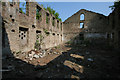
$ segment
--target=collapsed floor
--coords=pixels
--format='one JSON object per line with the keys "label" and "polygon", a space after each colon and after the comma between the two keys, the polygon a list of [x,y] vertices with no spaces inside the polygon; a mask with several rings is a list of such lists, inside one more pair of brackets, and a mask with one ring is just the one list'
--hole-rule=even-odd
{"label": "collapsed floor", "polygon": [[[84,45],[78,46],[71,46],[67,44],[63,44],[65,45],[60,45],[60,46],[45,50],[37,51],[33,50],[27,53],[18,52],[16,55],[14,52],[14,55],[8,55],[7,57],[3,57],[2,62],[3,62],[2,65],[3,71],[2,69],[3,79],[8,78],[31,78],[35,79],[42,78],[68,78],[85,79],[94,79],[98,78],[101,79],[105,78],[109,79],[114,78],[119,78],[120,80],[119,70],[120,72],[120,62],[119,64],[120,58],[120,51],[114,50],[115,49],[110,49],[106,47],[105,48],[98,46],[88,46]],[[16,56],[16,58],[14,57],[12,56]]]}

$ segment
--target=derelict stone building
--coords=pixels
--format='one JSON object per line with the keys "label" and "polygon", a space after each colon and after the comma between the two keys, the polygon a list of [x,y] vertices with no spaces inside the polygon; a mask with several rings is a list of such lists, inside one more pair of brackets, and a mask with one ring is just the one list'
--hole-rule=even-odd
{"label": "derelict stone building", "polygon": [[[20,12],[19,3],[14,1],[16,1],[17,0],[13,0],[13,2],[12,3],[8,2],[4,2],[0,3],[0,6],[3,8],[0,8],[0,11],[2,19],[2,48],[4,53],[6,53],[10,52],[9,50],[13,51],[11,52],[24,51],[28,51],[33,49],[37,46],[34,45],[39,45],[40,47],[38,48],[44,49],[56,46],[69,41],[71,40],[75,42],[76,44],[81,42],[81,40],[88,40],[91,42],[102,44],[106,43],[118,48],[120,47],[120,7],[114,9],[114,10],[109,16],[105,16],[101,14],[90,11],[83,9],[80,10],[76,13],[63,22],[62,22],[55,18],[55,16],[49,13],[49,11],[44,10],[44,8],[36,2],[29,2],[29,0],[26,0],[26,12],[25,14]],[[36,12],[37,10],[40,14],[40,15],[36,20]]]}
{"label": "derelict stone building", "polygon": [[79,43],[80,41],[78,40],[84,39],[82,40],[88,39],[88,40],[92,39],[90,40],[95,39],[101,39],[101,40],[105,38],[106,38],[106,32],[108,28],[108,21],[107,17],[101,14],[100,14],[90,11],[83,9],[82,9],[70,17],[66,20],[64,22],[64,29],[63,27],[64,31],[64,41],[73,40],[71,39],[75,38],[75,43]]}
{"label": "derelict stone building", "polygon": [[115,8],[112,13],[111,13],[107,16],[105,16],[102,14],[97,13],[83,9],[79,10],[78,12],[74,14],[66,20],[62,23],[64,23],[63,32],[63,41],[66,42],[71,40],[72,41],[76,44],[81,43],[81,40],[87,40],[94,43],[105,45],[105,44],[108,45],[112,46],[116,48],[120,48],[120,8],[119,6]]}
{"label": "derelict stone building", "polygon": [[[44,10],[42,6],[35,2],[31,2],[27,1],[26,4],[26,13],[21,13],[19,9],[19,2],[15,2],[15,0],[12,3],[8,2],[2,2],[2,4],[0,4],[2,7],[2,26],[2,40],[3,52],[6,53],[8,53],[10,49],[12,52],[27,51],[31,50],[35,48],[35,43],[38,47],[40,45],[39,49],[40,48],[44,49],[56,46],[62,43],[63,29],[62,31],[63,25],[63,23],[57,19],[56,19],[54,15],[50,14],[49,11]],[[38,11],[41,15],[36,20],[36,11]]]}

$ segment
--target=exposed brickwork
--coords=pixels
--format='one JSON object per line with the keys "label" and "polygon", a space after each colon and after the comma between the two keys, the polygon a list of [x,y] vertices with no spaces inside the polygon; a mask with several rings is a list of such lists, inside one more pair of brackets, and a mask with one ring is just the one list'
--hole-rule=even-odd
{"label": "exposed brickwork", "polygon": [[[41,43],[41,48],[44,49],[56,46],[62,43],[62,32],[61,28],[64,25],[60,26],[60,24],[63,24],[62,22],[56,19],[55,20],[55,26],[52,26],[52,19],[54,16],[47,11],[42,8],[38,3],[34,2],[26,2],[26,14],[22,13],[19,12],[19,2],[12,2],[14,3],[4,2],[6,3],[2,3],[2,10],[3,24],[4,24],[3,26],[5,30],[3,31],[6,33],[6,37],[4,43],[2,44],[6,44],[4,48],[3,46],[3,52],[5,51],[6,54],[6,50],[8,53],[9,51],[7,51],[9,47],[11,48],[9,49],[16,52],[19,51],[28,51],[32,49],[34,49],[36,40],[37,40],[36,38],[37,34],[36,31],[40,31],[41,33],[41,35],[39,37],[41,36],[43,39]],[[38,8],[42,9],[40,11],[41,15],[41,19],[37,20],[36,17],[36,9]],[[48,23],[46,23],[46,14],[50,15],[47,17],[49,18]],[[57,25],[58,22],[58,27]],[[8,46],[7,44],[8,41]],[[54,36],[53,34],[54,32]]]}
{"label": "exposed brickwork", "polygon": [[[76,43],[79,43],[81,39],[84,40],[90,40],[94,42],[99,42],[105,41],[111,45],[114,45],[115,47],[119,47],[120,43],[119,44],[120,36],[120,28],[119,30],[120,22],[120,9],[118,8],[115,9],[109,16],[105,16],[101,14],[90,11],[83,9],[79,10],[78,12],[74,14],[62,23],[62,22],[56,19],[54,15],[50,14],[48,10],[47,12],[42,6],[35,2],[29,2],[29,0],[26,0],[26,13],[20,13],[19,10],[19,2],[15,2],[11,3],[7,2],[2,2],[2,5],[0,4],[2,7],[0,10],[3,20],[2,25],[3,23],[3,44],[4,46],[2,51],[6,53],[11,51],[8,50],[16,51],[14,52],[21,51],[28,51],[35,48],[36,39],[40,44],[40,48],[44,49],[56,46],[58,45],[74,39],[75,44]],[[39,19],[36,19],[36,10],[39,10],[40,15]],[[84,15],[84,19],[82,20],[80,19],[81,14]],[[36,32],[40,32],[39,37],[37,38],[38,33]],[[82,25],[82,29],[81,27],[80,25]],[[37,40],[40,39],[42,39],[43,40]]]}
{"label": "exposed brickwork", "polygon": [[[107,38],[105,37],[106,33],[106,32],[108,28],[107,17],[101,14],[96,13],[83,9],[82,9],[70,17],[65,21],[64,22],[64,37],[65,41],[67,41],[72,39],[77,36],[79,36],[80,33],[83,33],[85,38],[93,38],[91,37],[95,38],[95,35],[100,38],[101,37]],[[83,14],[84,14],[84,20],[80,20],[80,15]],[[84,24],[84,28],[80,28],[80,23],[83,23]]]}
{"label": "exposed brickwork", "polygon": [[[119,20],[120,22],[120,10],[119,8],[115,8],[115,9],[109,16],[105,16],[101,14],[90,11],[83,9],[82,9],[76,13],[74,14],[66,20],[64,22],[63,32],[64,36],[63,38],[64,42],[66,42],[74,39],[75,44],[76,43],[79,43],[81,40],[82,37],[84,40],[89,40],[94,42],[92,43],[96,42],[100,43],[104,43],[104,42],[108,44],[110,43],[110,45],[117,47],[120,45],[119,41],[120,35],[120,30],[119,28],[120,24]],[[81,13],[82,14],[84,14],[84,20],[80,20]],[[80,23],[83,23],[84,24],[83,28],[80,28]]]}

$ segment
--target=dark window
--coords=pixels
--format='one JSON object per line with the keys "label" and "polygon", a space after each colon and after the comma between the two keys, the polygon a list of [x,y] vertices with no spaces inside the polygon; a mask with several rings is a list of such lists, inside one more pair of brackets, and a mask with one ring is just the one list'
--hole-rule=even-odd
{"label": "dark window", "polygon": [[12,18],[12,15],[10,15],[10,18]]}
{"label": "dark window", "polygon": [[19,27],[19,30],[22,31],[28,31],[28,28],[25,28]]}
{"label": "dark window", "polygon": [[32,28],[35,28],[35,25],[32,25]]}
{"label": "dark window", "polygon": [[48,12],[47,14],[46,12],[46,23],[48,24],[50,19],[49,16]]}
{"label": "dark window", "polygon": [[23,37],[20,38],[23,39]]}
{"label": "dark window", "polygon": [[10,6],[13,6],[13,2],[10,2]]}
{"label": "dark window", "polygon": [[15,32],[15,30],[10,30],[13,32]]}
{"label": "dark window", "polygon": [[52,34],[55,35],[55,33]]}
{"label": "dark window", "polygon": [[57,27],[59,27],[59,21],[57,19]]}
{"label": "dark window", "polygon": [[12,23],[13,22],[16,20],[12,19]]}
{"label": "dark window", "polygon": [[37,30],[36,33],[40,33],[42,32]]}

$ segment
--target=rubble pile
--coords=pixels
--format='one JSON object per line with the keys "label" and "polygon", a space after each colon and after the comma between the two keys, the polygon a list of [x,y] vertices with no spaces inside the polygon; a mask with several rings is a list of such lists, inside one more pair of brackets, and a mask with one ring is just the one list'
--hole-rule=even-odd
{"label": "rubble pile", "polygon": [[19,59],[21,59],[26,62],[32,61],[40,58],[43,58],[48,55],[54,54],[58,55],[62,53],[63,52],[59,52],[57,49],[53,48],[48,48],[50,49],[43,49],[45,50],[42,49],[38,51],[36,50],[32,50],[28,52],[18,52],[14,53],[14,56]]}

